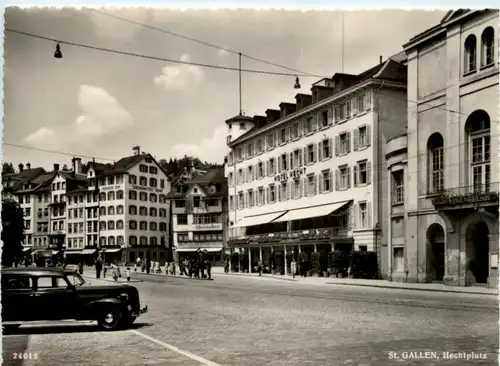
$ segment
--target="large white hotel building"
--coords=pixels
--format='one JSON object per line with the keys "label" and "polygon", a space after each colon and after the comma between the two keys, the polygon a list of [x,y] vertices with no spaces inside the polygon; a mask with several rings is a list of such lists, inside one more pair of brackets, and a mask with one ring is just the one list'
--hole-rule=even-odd
{"label": "large white hotel building", "polygon": [[225,174],[228,179],[229,203],[229,246],[243,258],[239,267],[245,270],[252,269],[260,258],[267,265],[271,251],[275,253],[278,272],[288,273],[290,260],[286,253],[310,253],[324,248],[330,251],[334,249],[375,251],[379,253],[387,238],[381,232],[387,224],[388,208],[386,197],[387,169],[385,165],[385,141],[406,131],[407,119],[406,81],[407,73],[404,54],[398,54],[358,75],[340,74],[319,81],[311,86],[312,95],[296,94],[296,103],[282,103],[279,110],[266,110],[266,116],[236,116],[226,121],[228,129],[227,143],[229,147]]}

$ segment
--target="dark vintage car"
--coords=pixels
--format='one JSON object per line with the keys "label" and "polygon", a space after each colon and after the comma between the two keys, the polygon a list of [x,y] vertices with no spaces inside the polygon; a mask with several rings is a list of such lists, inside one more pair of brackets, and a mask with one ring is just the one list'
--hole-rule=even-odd
{"label": "dark vintage car", "polygon": [[21,267],[19,268],[2,268],[1,284],[2,304],[2,325],[6,331],[18,328],[22,323],[37,321],[58,321],[62,320],[97,321],[100,328],[108,331],[126,328],[131,325],[140,314],[147,312],[147,306],[141,309],[138,290],[134,287],[129,285],[92,285],[88,283],[74,270],[57,267],[46,268],[30,267]]}

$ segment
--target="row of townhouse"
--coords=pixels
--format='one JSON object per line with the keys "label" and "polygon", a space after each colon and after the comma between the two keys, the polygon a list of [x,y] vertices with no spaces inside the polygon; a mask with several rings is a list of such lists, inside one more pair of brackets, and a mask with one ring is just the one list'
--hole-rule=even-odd
{"label": "row of townhouse", "polygon": [[113,164],[102,164],[93,162],[83,165],[80,158],[73,159],[73,170],[61,170],[56,163],[52,172],[46,172],[40,168],[36,168],[36,176],[28,179],[21,177],[27,175],[21,164],[19,174],[3,176],[4,187],[10,187],[3,198],[16,198],[24,212],[25,232],[25,251],[32,250],[32,254],[42,254],[51,251],[55,254],[63,249],[67,258],[90,260],[100,253],[104,253],[106,260],[116,260],[132,262],[138,257],[164,260],[170,243],[170,204],[166,197],[170,190],[170,181],[166,174],[150,154],[142,153],[137,146],[132,156],[123,158]]}
{"label": "row of townhouse", "polygon": [[313,85],[312,95],[296,94],[296,104],[282,103],[279,110],[266,110],[266,116],[236,116],[226,121],[228,128],[227,144],[229,148],[226,167],[229,189],[229,218],[228,243],[232,251],[242,253],[249,259],[243,267],[251,268],[258,259],[268,260],[271,252],[282,255],[284,264],[288,253],[317,251],[321,248],[377,251],[380,276],[390,280],[416,282],[440,282],[451,285],[479,285],[498,286],[499,178],[498,133],[498,81],[499,71],[497,27],[499,12],[488,10],[450,10],[439,24],[411,39],[401,53],[358,75],[336,74]]}

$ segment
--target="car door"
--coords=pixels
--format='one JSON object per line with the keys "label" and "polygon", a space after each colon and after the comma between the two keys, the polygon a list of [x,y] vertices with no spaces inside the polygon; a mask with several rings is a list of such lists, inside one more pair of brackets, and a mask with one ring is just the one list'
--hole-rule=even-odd
{"label": "car door", "polygon": [[4,274],[1,281],[2,291],[2,321],[24,321],[28,320],[32,317],[31,296],[34,290],[33,281],[30,276],[17,274],[13,275],[9,274]]}
{"label": "car door", "polygon": [[73,287],[68,283],[63,275],[51,275],[49,276],[42,276],[38,278],[37,287],[37,296],[44,314],[44,320],[53,320],[76,319],[78,310],[75,308],[77,297]]}

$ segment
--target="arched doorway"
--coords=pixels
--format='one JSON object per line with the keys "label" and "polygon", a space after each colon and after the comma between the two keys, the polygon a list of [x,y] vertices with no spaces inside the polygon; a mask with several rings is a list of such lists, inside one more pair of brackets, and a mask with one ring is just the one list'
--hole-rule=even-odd
{"label": "arched doorway", "polygon": [[489,232],[487,224],[481,220],[474,223],[469,224],[466,230],[467,255],[468,261],[467,265],[475,279],[475,283],[482,284],[487,284],[489,273]]}
{"label": "arched doorway", "polygon": [[445,234],[444,230],[440,224],[435,223],[428,227],[426,238],[427,238],[427,264],[433,281],[442,281],[445,273]]}

